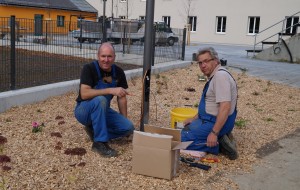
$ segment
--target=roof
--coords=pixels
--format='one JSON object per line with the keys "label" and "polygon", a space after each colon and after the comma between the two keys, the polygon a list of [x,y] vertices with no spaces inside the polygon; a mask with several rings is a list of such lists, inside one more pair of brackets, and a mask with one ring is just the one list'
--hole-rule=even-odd
{"label": "roof", "polygon": [[57,9],[64,10],[79,11],[86,12],[97,13],[97,10],[85,0],[63,0],[63,3],[62,0],[0,0],[0,4],[10,5],[15,6],[20,6],[31,7],[44,8]]}

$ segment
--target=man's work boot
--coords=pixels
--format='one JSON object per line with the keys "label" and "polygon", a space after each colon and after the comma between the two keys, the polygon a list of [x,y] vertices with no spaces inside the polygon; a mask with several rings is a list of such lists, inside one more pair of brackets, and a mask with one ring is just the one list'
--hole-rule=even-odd
{"label": "man's work boot", "polygon": [[118,155],[117,151],[113,149],[109,146],[107,142],[94,142],[92,146],[92,151],[96,152],[102,156],[107,157],[116,157]]}
{"label": "man's work boot", "polygon": [[86,125],[85,127],[84,125],[84,130],[85,130],[90,140],[93,141],[94,135],[94,133],[92,125]]}
{"label": "man's work boot", "polygon": [[236,147],[236,142],[232,133],[233,132],[231,132],[227,133],[227,135],[228,137],[235,147],[236,150],[237,145]]}
{"label": "man's work boot", "polygon": [[227,135],[225,135],[219,138],[219,140],[220,152],[226,155],[230,160],[234,160],[238,158],[238,155],[237,150],[235,144],[231,141]]}

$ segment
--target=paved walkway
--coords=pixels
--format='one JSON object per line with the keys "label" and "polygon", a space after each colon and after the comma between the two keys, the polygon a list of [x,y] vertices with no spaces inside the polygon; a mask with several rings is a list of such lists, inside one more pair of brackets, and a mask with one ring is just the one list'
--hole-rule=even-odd
{"label": "paved walkway", "polygon": [[232,46],[226,45],[204,44],[191,44],[191,46],[187,46],[186,51],[186,60],[192,60],[192,54],[197,52],[199,48],[211,46],[214,47],[219,54],[219,57],[227,60],[227,66],[235,68],[246,69],[247,74],[258,77],[264,79],[269,80],[280,83],[286,84],[291,86],[300,88],[300,64],[293,64],[281,62],[277,62],[267,61],[252,59],[252,54],[249,54],[249,57],[247,57],[245,49],[252,48],[248,46]]}
{"label": "paved walkway", "polygon": [[[263,164],[258,164],[253,167],[254,173],[232,176],[232,178],[239,186],[240,190],[266,190],[270,189],[275,190],[296,190],[300,189],[300,126],[295,132],[295,133],[273,142],[272,145],[277,147],[274,152],[262,158]],[[253,59],[249,56],[247,58],[245,49],[249,49],[249,47],[243,46],[233,46],[209,44],[193,44],[187,47],[186,54],[186,60],[192,60],[192,54],[196,52],[200,48],[210,46],[214,47],[219,54],[220,59],[221,58],[227,59],[227,65],[238,70],[242,69],[246,69],[247,74],[272,81],[288,85],[293,87],[300,88],[300,64],[294,64],[278,62],[264,61]]]}

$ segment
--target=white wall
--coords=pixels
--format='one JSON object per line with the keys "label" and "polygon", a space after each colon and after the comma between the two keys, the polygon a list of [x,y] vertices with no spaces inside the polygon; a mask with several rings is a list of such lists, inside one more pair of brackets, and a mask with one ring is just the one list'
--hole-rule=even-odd
{"label": "white wall", "polygon": [[[254,41],[253,35],[247,35],[248,21],[249,16],[260,16],[260,31],[293,14],[300,11],[300,0],[219,0],[211,0],[207,1],[199,0],[155,0],[155,20],[161,20],[163,16],[171,16],[171,27],[178,28],[184,28],[188,12],[190,16],[197,16],[197,31],[191,33],[191,41],[207,43],[220,43],[231,44],[252,45]],[[141,16],[144,16],[146,11],[146,2],[139,0],[128,0],[128,19],[137,19]],[[112,5],[112,1],[113,1],[114,5],[113,7],[114,17],[127,16],[127,3],[120,3],[120,0],[111,0],[106,1],[106,15],[111,17]],[[215,30],[216,26],[216,16],[227,16],[226,34],[216,34]],[[103,0],[86,0],[98,10],[101,16],[103,12]],[[282,24],[264,35],[261,35],[261,38],[277,33],[282,28]],[[186,7],[190,2],[190,9]]]}

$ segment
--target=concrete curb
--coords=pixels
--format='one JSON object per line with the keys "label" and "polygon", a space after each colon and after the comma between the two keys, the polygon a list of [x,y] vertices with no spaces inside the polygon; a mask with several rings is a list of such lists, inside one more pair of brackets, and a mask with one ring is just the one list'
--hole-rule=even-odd
{"label": "concrete curb", "polygon": [[[78,91],[79,85],[79,80],[73,80],[69,81],[51,84],[33,87],[24,89],[8,91],[6,92],[0,93],[0,113],[6,111],[12,107],[27,104],[33,103],[45,100],[50,97],[66,94],[65,93]],[[192,63],[189,61],[174,61],[170,62],[154,65],[151,69],[151,74],[158,74],[158,73],[177,68],[182,68],[187,66]],[[129,70],[125,71],[126,77],[129,81],[132,78],[142,76],[143,74],[143,69],[135,69],[133,70]]]}

